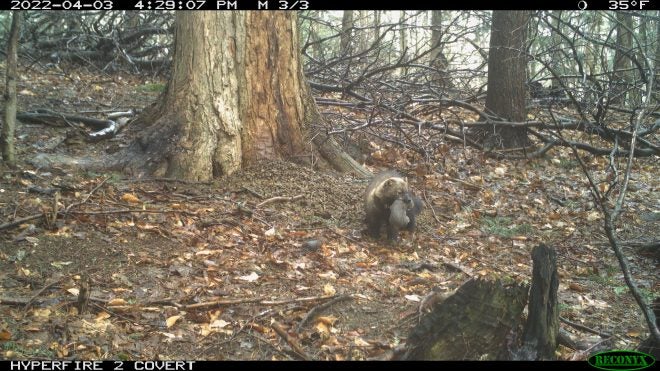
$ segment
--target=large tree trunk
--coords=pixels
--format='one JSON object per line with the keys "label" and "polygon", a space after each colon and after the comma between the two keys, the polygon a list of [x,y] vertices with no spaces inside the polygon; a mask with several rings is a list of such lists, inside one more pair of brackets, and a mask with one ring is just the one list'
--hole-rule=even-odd
{"label": "large tree trunk", "polygon": [[17,54],[20,24],[22,13],[18,12],[12,12],[12,21],[7,49],[5,101],[4,121],[0,135],[0,148],[3,160],[7,166],[14,168],[16,163],[14,141],[16,121],[17,103],[16,89],[17,79]]}
{"label": "large tree trunk", "polygon": [[[525,99],[526,61],[527,24],[529,19],[529,11],[493,11],[488,66],[488,91],[486,99],[486,109],[498,116],[511,121],[520,122],[526,120]],[[499,126],[494,130],[488,130],[490,138],[486,142],[489,146],[509,148],[526,147],[529,143],[526,128],[503,127]]]}
{"label": "large tree trunk", "polygon": [[298,157],[309,150],[304,143],[308,126],[320,119],[303,76],[299,53],[295,12],[177,12],[175,24],[176,40],[172,75],[166,91],[150,117],[145,118],[143,122],[153,122],[128,150],[128,169],[138,173],[194,180],[206,180],[233,172],[260,159],[273,159]]}

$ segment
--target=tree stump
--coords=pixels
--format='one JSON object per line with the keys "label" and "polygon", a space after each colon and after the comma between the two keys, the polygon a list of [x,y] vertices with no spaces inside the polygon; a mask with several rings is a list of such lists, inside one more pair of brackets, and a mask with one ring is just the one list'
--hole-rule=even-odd
{"label": "tree stump", "polygon": [[528,316],[523,335],[523,343],[521,348],[512,354],[512,359],[539,360],[550,360],[555,359],[555,351],[557,347],[557,338],[559,331],[559,312],[557,294],[559,282],[556,266],[556,255],[555,250],[544,245],[539,245],[532,250],[533,265],[532,284],[529,297]]}
{"label": "tree stump", "polygon": [[432,308],[432,312],[425,316],[413,330],[409,337],[403,354],[395,355],[395,359],[408,360],[484,360],[506,359],[506,340],[510,330],[518,327],[519,320],[526,303],[528,287],[516,284],[507,287],[499,281],[470,280],[458,289],[456,293]]}
{"label": "tree stump", "polygon": [[522,331],[523,318],[522,313],[528,299],[528,287],[520,284],[505,284],[500,281],[471,280],[462,285],[455,294],[444,301],[435,304],[432,309],[411,332],[404,347],[393,356],[394,359],[407,360],[539,360],[554,359],[559,328],[557,292],[558,286],[558,277],[556,267],[556,258],[554,250],[544,245],[535,247],[532,253],[533,266],[532,283],[529,295],[529,317]]}

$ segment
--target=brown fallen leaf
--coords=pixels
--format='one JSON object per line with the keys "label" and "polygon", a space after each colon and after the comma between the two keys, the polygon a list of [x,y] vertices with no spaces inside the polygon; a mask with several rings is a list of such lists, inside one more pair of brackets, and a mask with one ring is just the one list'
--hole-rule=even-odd
{"label": "brown fallen leaf", "polygon": [[174,315],[176,316],[172,316],[166,319],[166,327],[169,328],[173,326],[182,316],[180,315]]}
{"label": "brown fallen leaf", "polygon": [[97,321],[102,321],[111,317],[112,316],[108,313],[104,311],[98,313],[95,319]]}
{"label": "brown fallen leaf", "polygon": [[317,322],[316,326],[315,327],[318,333],[322,335],[329,336],[330,334],[330,330],[327,324],[326,324],[322,322]]}
{"label": "brown fallen leaf", "polygon": [[136,195],[130,193],[126,193],[122,195],[121,200],[130,203],[139,203],[140,201]]}
{"label": "brown fallen leaf", "polygon": [[253,330],[254,330],[263,334],[267,333],[269,330],[269,328],[268,328],[256,323],[253,323],[248,326]]}
{"label": "brown fallen leaf", "polygon": [[337,320],[337,318],[333,316],[320,316],[316,318],[317,322],[319,322],[324,324],[328,326],[332,326]]}
{"label": "brown fallen leaf", "polygon": [[0,330],[0,341],[7,341],[11,339],[11,334],[9,331],[5,330]]}
{"label": "brown fallen leaf", "polygon": [[570,289],[579,292],[584,292],[586,291],[584,287],[576,283],[570,283],[569,286]]}
{"label": "brown fallen leaf", "polygon": [[123,299],[119,298],[114,298],[116,299],[112,299],[106,304],[109,306],[117,306],[125,305],[129,304]]}

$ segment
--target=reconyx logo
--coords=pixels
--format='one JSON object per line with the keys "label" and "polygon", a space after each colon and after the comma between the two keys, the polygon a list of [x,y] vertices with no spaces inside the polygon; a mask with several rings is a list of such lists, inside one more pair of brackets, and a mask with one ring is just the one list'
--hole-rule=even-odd
{"label": "reconyx logo", "polygon": [[593,367],[603,370],[640,370],[652,366],[655,362],[654,357],[641,352],[622,350],[614,350],[595,354],[589,357],[588,362]]}

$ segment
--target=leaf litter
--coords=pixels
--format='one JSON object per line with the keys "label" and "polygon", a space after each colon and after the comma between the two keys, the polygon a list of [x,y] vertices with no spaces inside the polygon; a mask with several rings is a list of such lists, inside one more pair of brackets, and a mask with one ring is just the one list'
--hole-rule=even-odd
{"label": "leaf litter", "polygon": [[[136,182],[117,174],[97,174],[64,169],[34,169],[25,164],[23,172],[4,172],[0,189],[0,213],[3,221],[34,214],[53,212],[52,197],[25,191],[30,186],[65,185],[57,208],[81,203],[51,225],[31,220],[0,235],[0,355],[4,358],[151,359],[301,359],[300,351],[312,359],[342,360],[383,358],[406,338],[431,290],[450,292],[471,277],[497,277],[528,281],[531,274],[530,248],[542,242],[557,248],[559,265],[561,316],[604,333],[616,334],[612,346],[629,349],[647,335],[639,310],[625,287],[616,261],[601,230],[601,219],[587,191],[585,179],[576,167],[565,166],[571,158],[569,151],[557,148],[550,159],[510,162],[497,161],[471,149],[442,147],[444,163],[408,179],[427,204],[414,237],[406,233],[398,246],[364,237],[362,198],[366,184],[364,180],[285,162],[261,163],[211,183],[191,183],[157,180]],[[658,292],[657,259],[634,248],[641,242],[659,240],[656,215],[660,211],[658,165],[655,159],[636,159],[633,180],[619,232],[639,285],[650,295]],[[100,100],[125,109],[155,99],[155,95],[137,101],[127,88],[140,85],[131,76],[116,81],[115,94],[91,89],[81,105]],[[61,136],[61,129],[19,125],[19,158],[44,149],[45,140]],[[24,106],[42,105],[41,88],[56,86],[61,97],[73,97],[69,81],[54,85],[51,78],[35,82],[18,100]],[[48,147],[55,151],[92,155],[128,144],[130,137],[119,136],[116,140],[91,144]],[[397,168],[412,175],[417,158],[411,152],[388,148],[386,159],[398,159]],[[90,277],[91,290],[87,312],[79,313],[75,303],[84,276]],[[607,165],[595,157],[587,164],[597,172]],[[562,348],[561,358],[570,359],[575,352]],[[588,335],[566,326],[578,338]],[[389,166],[383,160],[373,168]]]}

